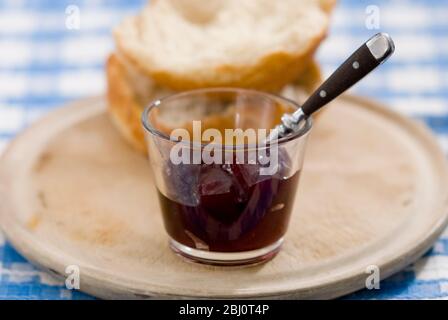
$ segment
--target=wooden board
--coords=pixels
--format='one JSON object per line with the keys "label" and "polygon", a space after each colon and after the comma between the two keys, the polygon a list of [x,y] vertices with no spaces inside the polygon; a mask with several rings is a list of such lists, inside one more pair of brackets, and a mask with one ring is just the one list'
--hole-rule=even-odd
{"label": "wooden board", "polygon": [[168,247],[149,166],[145,157],[133,151],[116,132],[104,111],[104,101],[99,98],[82,101],[53,112],[17,137],[5,152],[0,164],[0,223],[8,238],[25,257],[53,274],[64,276],[66,265],[79,265],[81,272],[81,290],[102,298],[138,298],[161,297],[254,298],[265,297],[288,298],[334,298],[364,287],[367,266],[378,265],[382,279],[401,269],[421,256],[431,245],[442,231],[447,221],[448,179],[446,162],[433,137],[425,127],[393,113],[375,102],[348,96],[337,100],[317,121],[308,146],[304,169],[291,223],[283,249],[273,261],[257,266],[240,268],[213,267],[188,263],[173,254]]}

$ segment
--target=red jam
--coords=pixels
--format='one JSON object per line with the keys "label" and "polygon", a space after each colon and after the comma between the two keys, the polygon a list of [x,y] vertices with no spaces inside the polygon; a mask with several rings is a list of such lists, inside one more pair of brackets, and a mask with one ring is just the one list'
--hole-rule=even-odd
{"label": "red jam", "polygon": [[186,246],[198,249],[219,252],[239,252],[259,249],[275,243],[282,238],[286,231],[297,188],[300,172],[297,172],[288,178],[284,178],[285,170],[280,169],[276,175],[270,176],[259,176],[259,164],[202,164],[198,165],[171,165],[170,176],[166,179],[172,182],[167,188],[169,192],[178,196],[167,196],[159,192],[159,196],[166,230],[172,239]]}

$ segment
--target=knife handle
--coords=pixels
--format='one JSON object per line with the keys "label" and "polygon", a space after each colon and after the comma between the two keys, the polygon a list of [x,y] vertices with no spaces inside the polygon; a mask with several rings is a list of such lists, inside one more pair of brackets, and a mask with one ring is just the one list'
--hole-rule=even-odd
{"label": "knife handle", "polygon": [[364,77],[391,56],[395,48],[392,39],[386,33],[378,33],[370,39],[354,52],[304,103],[301,108],[305,116],[309,116],[348,89]]}

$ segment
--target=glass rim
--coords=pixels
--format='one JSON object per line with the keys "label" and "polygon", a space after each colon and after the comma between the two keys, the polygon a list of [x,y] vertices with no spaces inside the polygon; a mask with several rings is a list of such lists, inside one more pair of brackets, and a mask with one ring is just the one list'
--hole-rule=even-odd
{"label": "glass rim", "polygon": [[[207,143],[201,142],[177,140],[171,139],[171,137],[152,126],[148,120],[149,118],[149,113],[155,108],[159,107],[163,104],[172,100],[196,94],[211,93],[243,93],[264,96],[272,100],[279,100],[287,103],[291,105],[296,109],[300,108],[299,104],[293,100],[276,94],[250,89],[226,87],[218,87],[214,88],[208,88],[189,90],[168,95],[159,99],[154,100],[149,103],[142,112],[141,121],[144,129],[155,136],[172,143],[183,143],[190,146],[190,145],[201,147],[210,146],[215,146],[222,149],[229,149],[233,150],[237,149],[260,148],[260,146],[255,144],[228,145],[215,143],[211,142]],[[275,141],[275,144],[280,145],[305,136],[309,133],[313,126],[312,116],[305,118],[305,125],[297,131]],[[267,142],[264,146],[267,147],[272,143]]]}

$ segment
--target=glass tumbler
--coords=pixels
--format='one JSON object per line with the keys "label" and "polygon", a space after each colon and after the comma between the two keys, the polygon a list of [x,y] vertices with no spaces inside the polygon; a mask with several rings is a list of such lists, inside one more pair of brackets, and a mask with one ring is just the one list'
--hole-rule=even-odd
{"label": "glass tumbler", "polygon": [[195,262],[217,265],[240,265],[264,262],[274,257],[281,247],[290,219],[302,166],[307,138],[312,126],[310,118],[297,130],[286,137],[270,142],[266,142],[269,131],[277,125],[284,113],[294,112],[299,106],[294,102],[279,96],[252,90],[228,88],[214,88],[195,90],[176,94],[153,102],[144,110],[142,118],[148,149],[150,163],[154,177],[165,228],[169,236],[170,247],[179,255]]}

